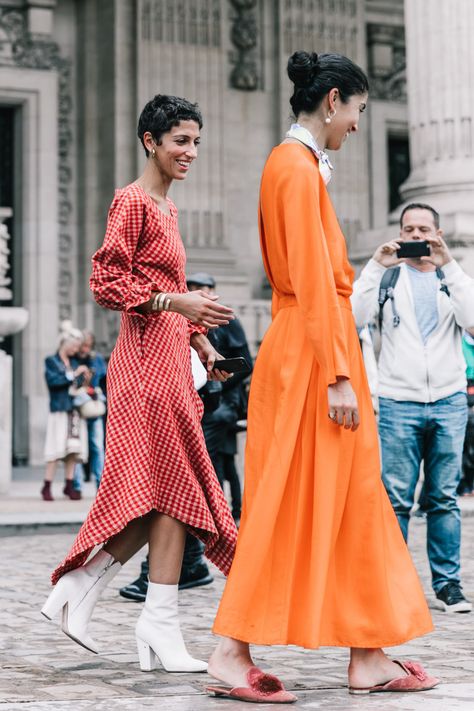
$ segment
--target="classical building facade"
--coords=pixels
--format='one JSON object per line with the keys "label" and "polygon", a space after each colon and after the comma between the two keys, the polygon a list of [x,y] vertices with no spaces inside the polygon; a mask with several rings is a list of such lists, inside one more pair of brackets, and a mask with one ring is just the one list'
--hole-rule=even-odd
{"label": "classical building facade", "polygon": [[56,348],[59,321],[67,318],[96,332],[100,349],[109,352],[117,332],[117,315],[95,307],[87,289],[91,255],[101,243],[107,212],[115,187],[126,185],[140,173],[145,158],[136,136],[136,119],[144,103],[156,93],[174,93],[199,102],[205,119],[200,156],[185,184],[174,185],[171,193],[180,211],[180,226],[187,250],[189,271],[205,269],[217,275],[221,297],[238,309],[255,351],[269,320],[269,294],[260,260],[256,214],[259,178],[267,153],[279,142],[291,120],[286,60],[294,49],[341,52],[351,57],[370,73],[371,99],[359,131],[334,158],[335,174],[330,187],[354,263],[360,266],[385,234],[394,234],[389,225],[403,199],[423,196],[441,208],[453,243],[465,260],[474,232],[473,88],[472,84],[474,5],[470,0],[429,0],[356,0],[0,0],[0,208],[10,208],[14,215],[5,221],[10,233],[11,304],[26,306],[30,316],[28,328],[2,345],[14,357],[14,459],[41,463],[47,399],[43,378],[43,358]]}

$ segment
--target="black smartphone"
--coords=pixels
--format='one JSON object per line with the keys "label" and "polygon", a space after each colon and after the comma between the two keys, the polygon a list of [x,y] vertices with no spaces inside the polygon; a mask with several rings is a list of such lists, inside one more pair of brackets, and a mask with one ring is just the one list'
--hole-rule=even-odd
{"label": "black smartphone", "polygon": [[228,359],[216,360],[214,365],[213,370],[217,370],[229,373],[250,372],[250,367],[245,358],[241,357],[237,357]]}
{"label": "black smartphone", "polygon": [[425,256],[430,256],[430,246],[429,242],[425,241],[411,241],[409,242],[403,242],[400,247],[397,251],[397,256],[400,258],[409,258]]}

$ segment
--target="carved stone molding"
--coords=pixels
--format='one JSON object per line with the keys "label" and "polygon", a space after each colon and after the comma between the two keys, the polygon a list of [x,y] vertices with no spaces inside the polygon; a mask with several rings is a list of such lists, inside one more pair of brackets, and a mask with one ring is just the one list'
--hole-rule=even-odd
{"label": "carved stone molding", "polygon": [[334,51],[342,53],[353,58],[357,56],[359,24],[356,0],[281,0],[281,17],[280,22],[283,53],[286,57],[296,50],[307,49],[312,49],[320,53]]}
{"label": "carved stone molding", "polygon": [[258,12],[259,8],[259,0],[230,0],[231,10],[231,23],[230,36],[233,47],[230,56],[230,61],[233,66],[229,79],[231,88],[246,91],[252,91],[262,88],[262,73],[258,53],[260,36]]}
{"label": "carved stone molding", "polygon": [[226,249],[224,238],[224,216],[222,211],[218,211],[202,210],[204,211],[180,209],[180,231],[183,242],[186,248],[199,248],[217,250]]}
{"label": "carved stone molding", "polygon": [[370,94],[372,98],[383,100],[407,102],[406,85],[406,60],[404,27],[400,25],[391,25],[369,24],[367,28],[367,37],[369,53],[369,64]]}
{"label": "carved stone molding", "polygon": [[141,35],[144,40],[160,42],[213,47],[221,47],[221,0],[141,0],[139,7],[141,28]]}
{"label": "carved stone molding", "polygon": [[8,66],[44,70],[55,70],[58,74],[58,169],[59,209],[58,220],[60,227],[58,257],[59,263],[58,286],[59,320],[71,318],[72,312],[72,300],[75,269],[72,257],[73,237],[70,224],[73,207],[72,182],[72,165],[70,159],[70,148],[73,136],[71,118],[72,105],[71,82],[71,61],[61,56],[59,45],[46,37],[36,35],[32,36],[27,29],[26,16],[22,11],[0,8],[0,66]]}
{"label": "carved stone molding", "polygon": [[7,227],[3,222],[13,214],[11,208],[4,208],[0,207],[0,301],[10,301],[12,298],[12,292],[10,288],[11,282],[11,278],[7,276],[10,268],[9,261],[10,250],[8,244],[10,237]]}

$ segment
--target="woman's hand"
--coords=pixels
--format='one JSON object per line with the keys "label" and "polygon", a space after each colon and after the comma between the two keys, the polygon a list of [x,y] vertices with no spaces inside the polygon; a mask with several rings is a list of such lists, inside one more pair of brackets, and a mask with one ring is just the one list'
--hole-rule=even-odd
{"label": "woman's hand", "polygon": [[201,290],[198,290],[183,294],[169,294],[171,301],[170,310],[179,313],[187,318],[194,323],[209,329],[217,328],[222,325],[227,325],[234,317],[232,309],[216,302],[219,297],[216,295],[210,295]]}
{"label": "woman's hand", "polygon": [[84,373],[83,382],[83,386],[88,388],[91,384],[93,376],[93,372],[89,369],[86,369],[88,370]]}
{"label": "woman's hand", "polygon": [[349,379],[339,379],[336,383],[328,386],[328,416],[335,424],[354,431],[358,428],[360,421],[357,399]]}
{"label": "woman's hand", "polygon": [[232,377],[232,374],[227,373],[213,369],[216,360],[223,360],[223,356],[218,353],[204,334],[193,333],[190,340],[191,345],[196,351],[200,360],[206,368],[208,375],[208,380],[212,380],[224,382],[229,378]]}
{"label": "woman's hand", "polygon": [[74,378],[76,378],[80,376],[89,372],[89,368],[84,364],[82,364],[77,367],[73,372]]}

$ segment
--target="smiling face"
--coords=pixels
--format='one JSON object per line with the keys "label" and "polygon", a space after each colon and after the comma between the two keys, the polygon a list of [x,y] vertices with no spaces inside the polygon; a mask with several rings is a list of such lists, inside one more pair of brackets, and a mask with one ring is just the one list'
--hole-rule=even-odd
{"label": "smiling face", "polygon": [[343,103],[336,95],[335,106],[335,114],[331,119],[327,133],[326,147],[331,150],[339,150],[344,142],[351,133],[357,131],[360,117],[366,107],[368,95],[365,94],[361,95],[354,95],[350,97],[347,103]]}
{"label": "smiling face", "polygon": [[177,126],[173,126],[170,130],[162,135],[160,143],[156,143],[148,131],[144,136],[144,142],[150,153],[149,159],[154,161],[161,173],[169,180],[181,180],[185,179],[192,163],[197,156],[197,151],[200,140],[200,131],[199,126],[194,120],[182,120]]}

